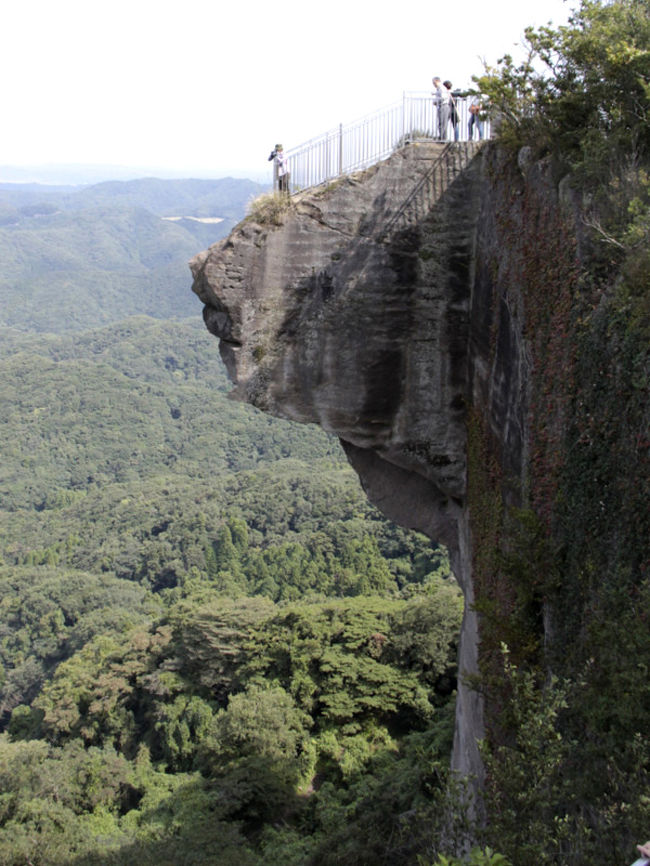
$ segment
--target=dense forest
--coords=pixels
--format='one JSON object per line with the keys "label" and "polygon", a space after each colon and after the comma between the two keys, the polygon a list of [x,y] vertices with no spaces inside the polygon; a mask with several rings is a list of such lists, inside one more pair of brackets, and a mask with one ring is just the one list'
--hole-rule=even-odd
{"label": "dense forest", "polygon": [[[0,347],[3,460],[0,475],[0,663],[0,776],[0,863],[207,863],[350,862],[410,862],[414,847],[432,832],[422,813],[434,813],[431,791],[442,797],[453,728],[455,650],[463,604],[443,550],[388,523],[367,501],[337,442],[317,430],[279,421],[227,399],[229,387],[215,344],[199,318],[163,322],[142,316],[74,335],[3,330]],[[401,827],[400,814],[419,815]]]}
{"label": "dense forest", "polygon": [[[541,336],[532,347],[540,418],[560,394],[564,427],[538,427],[527,507],[516,513],[477,508],[477,606],[482,619],[481,672],[489,725],[484,745],[485,797],[477,809],[449,770],[462,601],[443,548],[389,523],[369,504],[335,442],[316,429],[283,423],[227,399],[228,386],[215,341],[204,330],[185,261],[240,220],[257,185],[232,181],[140,181],[75,188],[0,185],[0,426],[0,862],[9,866],[117,866],[128,864],[251,866],[460,866],[521,866],[529,862],[558,866],[628,861],[650,822],[648,579],[648,279],[650,223],[650,16],[646,0],[583,1],[566,26],[527,31],[525,61],[506,56],[476,81],[489,103],[503,155],[544,161],[581,205],[581,273],[561,324],[572,351],[561,365]],[[555,286],[541,265],[525,287],[543,336],[557,319]],[[478,448],[469,458],[471,505],[495,503],[493,465]],[[457,860],[468,837],[481,845]],[[484,590],[498,580],[500,596]],[[222,219],[217,223],[164,217]]]}

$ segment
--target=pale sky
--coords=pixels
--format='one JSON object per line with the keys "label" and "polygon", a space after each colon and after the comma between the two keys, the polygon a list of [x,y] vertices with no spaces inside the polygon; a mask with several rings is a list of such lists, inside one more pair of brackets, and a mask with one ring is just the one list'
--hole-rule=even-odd
{"label": "pale sky", "polygon": [[18,0],[5,4],[2,16],[0,165],[97,164],[141,167],[151,174],[264,176],[268,152],[277,141],[289,149],[327,130],[400,100],[404,91],[430,91],[433,74],[463,88],[482,70],[481,57],[493,64],[504,53],[515,53],[527,24],[563,23],[578,0],[457,0],[453,4],[418,0],[328,0],[319,4],[304,0],[115,0]]}

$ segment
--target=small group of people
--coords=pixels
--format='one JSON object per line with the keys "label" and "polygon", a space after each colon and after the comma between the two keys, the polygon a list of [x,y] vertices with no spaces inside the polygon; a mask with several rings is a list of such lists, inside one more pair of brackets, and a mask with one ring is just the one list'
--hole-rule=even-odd
{"label": "small group of people", "polygon": [[[452,91],[452,82],[448,80],[442,81],[440,77],[436,76],[432,80],[434,89],[432,93],[434,100],[434,105],[437,109],[438,123],[435,133],[437,138],[441,140],[448,140],[449,124],[451,123],[454,141],[459,141],[459,106],[458,99],[464,96],[460,91]],[[469,106],[468,135],[470,141],[474,139],[475,130],[478,134],[479,141],[483,138],[484,126],[484,107],[479,96],[475,94],[470,97]]]}
{"label": "small group of people", "polygon": [[274,161],[274,188],[276,188],[281,192],[289,193],[289,181],[290,175],[288,167],[288,158],[284,155],[283,144],[276,144],[267,161]]}
{"label": "small group of people", "polygon": [[[460,106],[459,99],[469,97],[468,110],[468,137],[471,142],[477,133],[479,141],[483,138],[486,107],[479,95],[464,93],[452,90],[452,83],[448,80],[443,81],[437,76],[432,79],[434,89],[432,93],[434,105],[437,110],[437,128],[434,132],[436,139],[444,141],[448,140],[449,127],[451,123],[453,140],[459,141]],[[273,161],[274,167],[274,189],[289,194],[290,175],[288,165],[288,158],[284,155],[283,145],[278,143],[274,147],[267,161]]]}

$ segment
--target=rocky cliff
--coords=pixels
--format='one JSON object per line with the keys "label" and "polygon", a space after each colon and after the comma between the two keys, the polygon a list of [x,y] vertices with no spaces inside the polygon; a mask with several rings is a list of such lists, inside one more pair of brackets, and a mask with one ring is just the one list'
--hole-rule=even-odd
{"label": "rocky cliff", "polygon": [[[534,296],[526,296],[527,280],[538,256],[537,282],[551,264],[569,287],[576,256],[575,244],[564,240],[565,226],[573,224],[570,209],[559,204],[557,188],[547,168],[520,160],[519,168],[503,160],[494,146],[429,144],[409,145],[372,169],[287,200],[279,213],[250,215],[225,239],[191,261],[195,291],[203,302],[206,326],[220,341],[221,353],[235,386],[234,396],[273,414],[302,422],[316,423],[339,438],[370,499],[391,519],[445,544],[467,602],[460,648],[460,678],[453,765],[462,772],[482,775],[476,741],[484,732],[483,701],[467,684],[467,676],[478,673],[479,628],[474,608],[477,562],[483,592],[491,574],[484,555],[505,509],[528,501],[530,452],[541,445],[528,429],[537,396],[530,380],[535,355]],[[542,406],[552,428],[561,409]]]}

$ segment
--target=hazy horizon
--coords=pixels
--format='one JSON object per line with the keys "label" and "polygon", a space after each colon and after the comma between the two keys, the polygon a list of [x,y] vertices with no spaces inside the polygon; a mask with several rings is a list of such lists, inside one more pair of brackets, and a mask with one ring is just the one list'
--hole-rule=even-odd
{"label": "hazy horizon", "polygon": [[464,88],[483,70],[483,59],[492,64],[505,53],[518,54],[526,25],[563,24],[571,7],[562,0],[501,0],[477,6],[472,0],[460,0],[452,14],[416,0],[405,0],[397,10],[383,9],[373,2],[334,0],[325,7],[307,7],[297,0],[287,0],[281,8],[255,0],[242,4],[216,4],[203,0],[186,0],[182,7],[146,0],[119,0],[91,8],[82,0],[60,0],[57,4],[34,0],[23,4],[8,4],[4,31],[11,34],[0,56],[0,77],[11,84],[3,92],[3,136],[0,145],[0,165],[17,167],[78,166],[120,167],[120,174],[134,166],[159,176],[267,178],[267,157],[276,141],[291,149],[341,124],[347,124],[400,100],[404,91],[430,92],[432,76],[439,75]]}
{"label": "hazy horizon", "polygon": [[0,184],[35,184],[47,186],[77,186],[90,185],[107,181],[128,181],[151,177],[161,179],[192,179],[215,180],[230,178],[249,180],[263,184],[271,184],[272,178],[270,171],[246,173],[235,169],[213,169],[197,170],[169,169],[153,166],[132,166],[74,163],[53,163],[38,165],[0,165]]}

